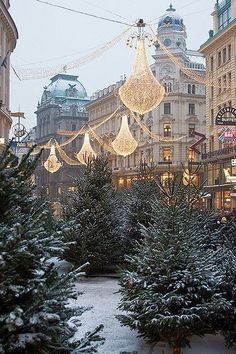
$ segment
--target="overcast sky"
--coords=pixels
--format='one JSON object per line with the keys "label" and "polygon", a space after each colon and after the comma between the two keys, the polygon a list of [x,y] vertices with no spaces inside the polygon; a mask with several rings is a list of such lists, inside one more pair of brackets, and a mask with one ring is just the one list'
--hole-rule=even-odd
{"label": "overcast sky", "polygon": [[[54,66],[58,64],[65,64],[88,54],[125,30],[126,26],[89,17],[45,5],[34,0],[11,0],[10,12],[17,26],[19,34],[19,39],[15,50],[11,57],[11,62],[15,67],[24,66],[25,68]],[[141,18],[156,25],[158,17],[162,15],[169,6],[170,0],[56,0],[46,0],[49,2],[98,15],[130,23]],[[134,57],[134,49],[127,48],[125,39],[92,62],[68,72],[78,75],[81,82],[86,88],[88,95],[119,80],[122,74],[129,74],[132,61]],[[187,49],[198,49],[202,43],[208,39],[208,32],[212,27],[212,19],[211,14],[216,0],[173,0],[172,2],[178,13],[183,17],[187,30]],[[11,111],[18,111],[19,107],[25,114],[27,118],[25,124],[27,128],[32,127],[36,124],[36,117],[34,113],[43,91],[43,86],[48,85],[51,77],[27,81],[19,81],[13,73],[11,73]],[[154,48],[150,48],[150,54],[154,54]],[[114,14],[124,17],[119,17]]]}

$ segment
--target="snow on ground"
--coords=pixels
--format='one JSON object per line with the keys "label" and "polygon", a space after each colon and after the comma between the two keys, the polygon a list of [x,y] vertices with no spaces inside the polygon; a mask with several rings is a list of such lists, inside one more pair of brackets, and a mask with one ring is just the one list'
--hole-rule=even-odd
{"label": "snow on ground", "polygon": [[79,291],[83,291],[83,295],[79,296],[77,301],[80,306],[88,306],[93,305],[93,308],[89,311],[84,312],[81,317],[82,325],[78,332],[83,334],[89,330],[93,330],[98,324],[104,324],[104,329],[101,333],[102,336],[106,338],[105,344],[101,346],[98,351],[99,354],[118,354],[123,351],[130,351],[128,352],[136,351],[140,354],[149,354],[149,346],[142,340],[136,337],[136,333],[127,327],[121,327],[120,323],[114,316],[121,313],[116,308],[120,299],[120,295],[117,292],[119,288],[117,279],[101,277],[97,277],[95,278],[85,278],[78,281],[76,285]]}
{"label": "snow on ground", "polygon": [[[76,284],[79,291],[83,293],[77,300],[78,305],[87,307],[93,305],[92,309],[83,313],[81,317],[82,325],[79,329],[79,334],[80,338],[86,332],[94,329],[98,324],[104,324],[104,329],[101,335],[106,338],[104,345],[100,346],[98,350],[98,354],[119,354],[122,352],[136,352],[139,354],[173,354],[167,345],[163,343],[156,345],[153,349],[141,339],[137,337],[137,333],[131,330],[127,327],[122,327],[119,322],[114,316],[121,313],[117,308],[121,296],[117,293],[119,287],[117,279],[101,277],[95,278],[81,278]],[[236,353],[235,348],[229,350],[225,347],[223,338],[219,336],[207,336],[203,338],[196,337],[191,339],[191,348],[184,348],[181,354],[231,354]]]}

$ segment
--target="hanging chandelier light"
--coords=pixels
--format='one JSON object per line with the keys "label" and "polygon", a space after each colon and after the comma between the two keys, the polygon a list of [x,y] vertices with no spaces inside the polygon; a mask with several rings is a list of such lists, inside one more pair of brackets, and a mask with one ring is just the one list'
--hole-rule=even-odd
{"label": "hanging chandelier light", "polygon": [[84,141],[82,146],[80,150],[76,155],[77,158],[81,163],[86,165],[92,158],[97,156],[97,155],[94,151],[90,143],[89,135],[90,134],[86,133],[84,135]]}
{"label": "hanging chandelier light", "polygon": [[124,157],[133,153],[137,147],[138,143],[133,137],[130,131],[128,124],[128,120],[126,115],[122,116],[121,126],[118,134],[113,142],[111,143],[113,148],[117,154],[124,156]]}
{"label": "hanging chandelier light", "polygon": [[55,173],[56,172],[61,168],[62,164],[57,158],[55,149],[55,145],[53,144],[52,144],[50,149],[50,153],[48,159],[44,162],[44,166],[47,171],[51,173]]}
{"label": "hanging chandelier light", "polygon": [[[130,75],[126,82],[120,87],[119,92],[120,97],[123,103],[132,111],[138,113],[142,115],[145,113],[150,111],[159,105],[163,98],[165,93],[164,87],[157,81],[152,72],[149,65],[148,60],[145,41],[148,40],[151,42],[149,35],[145,34],[139,27],[139,34],[137,35],[136,46],[136,58]],[[133,35],[127,44],[132,47],[132,41],[136,35]]]}

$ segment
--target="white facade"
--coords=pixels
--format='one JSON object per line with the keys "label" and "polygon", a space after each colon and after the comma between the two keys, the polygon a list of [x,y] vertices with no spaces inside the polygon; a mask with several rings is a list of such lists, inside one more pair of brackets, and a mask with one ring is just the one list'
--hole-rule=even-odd
{"label": "white facade", "polygon": [[0,0],[0,66],[0,129],[0,144],[8,141],[9,132],[12,122],[10,112],[9,94],[10,88],[9,82],[10,80],[10,55],[13,51],[15,47],[18,36],[17,29],[13,20],[10,15],[8,10],[10,5],[8,0]]}
{"label": "white facade", "polygon": [[[160,137],[160,141],[149,136],[143,132],[130,115],[129,121],[130,129],[133,135],[139,142],[138,147],[134,153],[126,158],[119,156],[110,156],[112,169],[117,181],[118,186],[129,186],[132,180],[137,174],[137,167],[141,161],[155,164],[156,168],[155,172],[165,176],[169,171],[174,172],[182,169],[182,165],[193,159],[197,160],[198,156],[189,155],[189,146],[199,139],[190,134],[194,131],[205,134],[205,86],[188,78],[169,58],[160,48],[157,43],[154,57],[155,61],[151,68],[154,75],[157,79],[166,89],[166,96],[158,107],[144,116],[143,122],[150,131]],[[201,56],[197,51],[187,51],[186,46],[186,33],[182,18],[178,15],[171,5],[170,7],[159,21],[157,33],[163,44],[186,66],[197,72],[204,73],[204,66],[200,63],[192,62],[189,58],[189,54],[197,56]],[[123,82],[122,80],[96,93],[87,107],[89,114],[89,120],[98,123],[104,119],[118,107],[122,104],[118,95],[118,89]],[[96,132],[110,144],[119,130],[120,124],[120,120],[116,116],[98,129]],[[97,145],[97,151],[100,152],[101,148]],[[203,149],[204,145],[198,148]]]}

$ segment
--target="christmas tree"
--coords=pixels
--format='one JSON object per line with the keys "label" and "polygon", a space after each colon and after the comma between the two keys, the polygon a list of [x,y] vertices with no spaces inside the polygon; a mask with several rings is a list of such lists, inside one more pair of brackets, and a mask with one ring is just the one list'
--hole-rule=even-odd
{"label": "christmas tree", "polygon": [[59,274],[50,258],[64,249],[61,237],[64,231],[56,222],[51,213],[48,204],[39,202],[32,194],[32,174],[37,163],[38,157],[32,160],[28,154],[20,161],[7,149],[0,158],[0,290],[0,353],[26,354],[87,353],[96,352],[97,343],[100,339],[97,333],[101,328],[96,328],[93,333],[89,333],[80,339],[73,340],[74,334],[78,338],[78,317],[85,310],[81,308],[68,306],[69,299],[77,299],[78,294],[74,287],[74,281],[81,272],[81,268],[67,274]]}
{"label": "christmas tree", "polygon": [[66,221],[70,223],[71,227],[70,237],[66,239],[69,242],[76,242],[76,245],[72,245],[69,250],[65,253],[65,258],[76,265],[82,264],[87,260],[90,264],[90,272],[103,271],[111,268],[119,263],[121,259],[123,242],[120,234],[120,230],[118,213],[119,205],[116,196],[115,190],[112,184],[112,172],[108,165],[108,160],[100,156],[89,161],[82,176],[78,180],[78,191],[71,194],[68,199],[64,207],[64,217]]}
{"label": "christmas tree", "polygon": [[[119,307],[128,313],[118,317],[123,324],[137,330],[143,337],[152,342],[167,341],[173,349],[173,353],[180,354],[183,346],[188,345],[192,335],[212,334],[221,329],[225,320],[232,310],[232,304],[224,295],[218,284],[222,283],[224,274],[217,265],[215,260],[221,256],[220,248],[209,246],[209,237],[208,216],[204,216],[204,223],[199,222],[203,216],[195,207],[200,195],[200,191],[190,186],[183,186],[180,180],[170,181],[164,188],[159,180],[158,185],[161,194],[153,203],[151,216],[152,224],[148,227],[142,227],[142,234],[144,238],[136,248],[136,254],[127,258],[129,268],[122,272],[121,283],[121,289],[122,299]],[[209,216],[210,226],[212,226],[211,216]]]}

